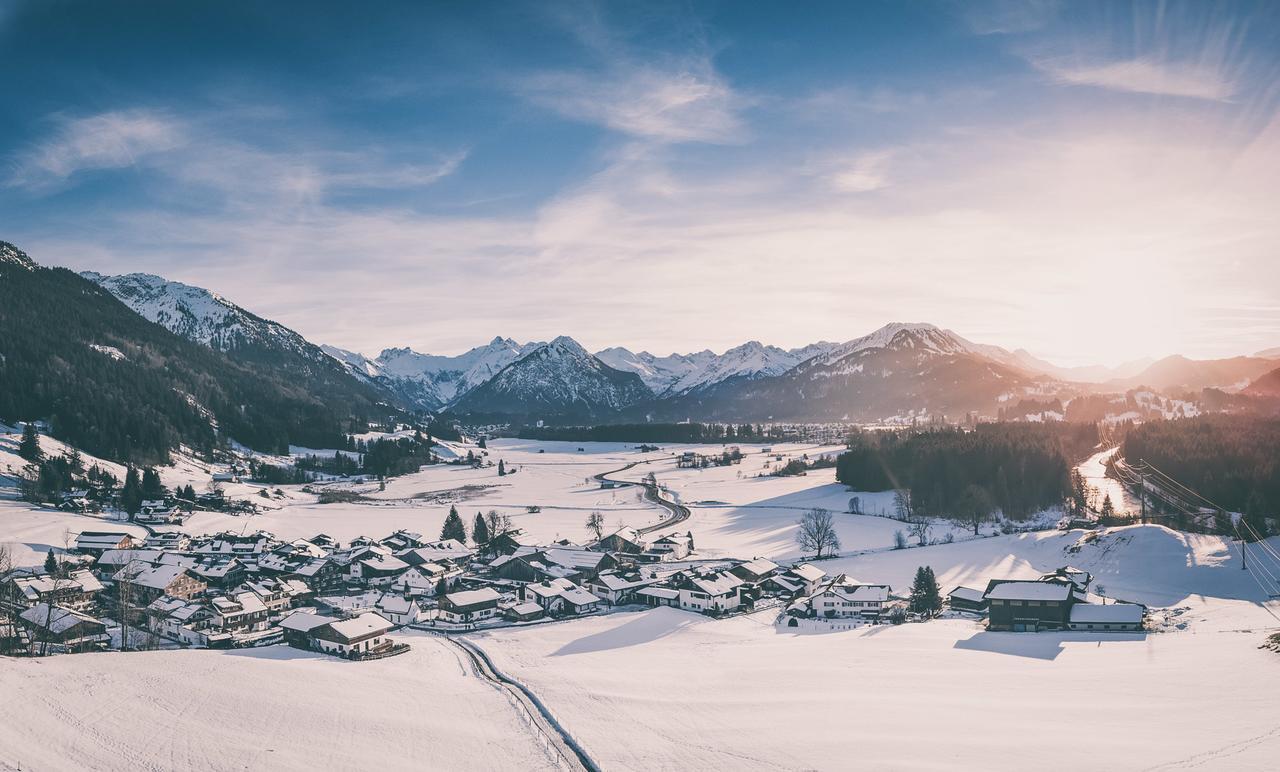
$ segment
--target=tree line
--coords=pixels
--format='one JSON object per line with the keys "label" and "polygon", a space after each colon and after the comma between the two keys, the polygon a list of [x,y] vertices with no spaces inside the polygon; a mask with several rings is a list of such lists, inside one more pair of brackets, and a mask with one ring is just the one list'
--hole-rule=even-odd
{"label": "tree line", "polygon": [[1086,456],[1099,442],[1096,425],[1053,422],[980,424],[972,430],[945,428],[923,431],[885,432],[856,432],[850,436],[848,448],[836,461],[837,481],[861,491],[909,490],[909,516],[947,516],[978,520],[998,508],[1008,518],[1024,518],[1040,510],[1061,503],[1070,491],[1070,470],[1073,462]]}
{"label": "tree line", "polygon": [[1145,462],[1227,510],[1260,517],[1274,517],[1280,501],[1280,419],[1241,415],[1212,414],[1188,419],[1149,422],[1133,428],[1127,433],[1122,445],[1122,456],[1131,463]]}
{"label": "tree line", "polygon": [[755,424],[646,423],[642,424],[613,424],[589,426],[519,427],[516,431],[516,436],[521,439],[553,441],[595,442],[620,442],[709,443],[769,441],[780,438],[773,435],[771,427]]}
{"label": "tree line", "polygon": [[8,421],[48,420],[51,435],[96,456],[132,463],[166,463],[170,449],[183,445],[206,453],[229,437],[259,451],[284,452],[290,444],[331,448],[348,433],[362,431],[368,422],[394,411],[377,403],[377,395],[340,370],[339,366],[282,352],[273,358],[256,351],[245,351],[242,359],[193,343],[138,315],[102,288],[66,269],[26,268],[0,262],[0,403],[0,419]]}

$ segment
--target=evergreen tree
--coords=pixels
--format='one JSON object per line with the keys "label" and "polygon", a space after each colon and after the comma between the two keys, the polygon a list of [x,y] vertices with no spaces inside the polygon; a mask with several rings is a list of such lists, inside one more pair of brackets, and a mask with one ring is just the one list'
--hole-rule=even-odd
{"label": "evergreen tree", "polygon": [[1105,519],[1112,518],[1114,515],[1114,505],[1108,493],[1104,498],[1100,511],[1100,516]]}
{"label": "evergreen tree", "polygon": [[40,447],[38,436],[35,426],[29,422],[24,425],[22,436],[18,448],[18,453],[20,457],[30,462],[37,463],[43,459],[43,453]]}
{"label": "evergreen tree", "polygon": [[933,571],[930,566],[922,566],[917,569],[912,586],[909,601],[910,611],[921,614],[933,615],[939,612],[942,607],[940,589]]}
{"label": "evergreen tree", "polygon": [[472,534],[472,539],[475,544],[480,545],[486,543],[490,540],[490,535],[487,522],[483,514],[478,512],[477,513],[474,520]]}
{"label": "evergreen tree", "polygon": [[446,578],[442,577],[437,583],[435,589],[437,597],[448,593],[448,583]]}
{"label": "evergreen tree", "polygon": [[59,564],[53,552],[52,548],[50,548],[47,553],[44,563],[44,568],[45,572],[51,575],[58,573],[59,569]]}
{"label": "evergreen tree", "polygon": [[1253,542],[1269,536],[1269,526],[1266,515],[1266,504],[1261,493],[1255,489],[1249,495],[1241,518],[1239,530],[1240,534],[1246,541]]}
{"label": "evergreen tree", "polygon": [[141,490],[143,499],[148,500],[163,499],[167,495],[168,491],[161,481],[161,479],[155,468],[151,467],[144,468],[141,480]]}
{"label": "evergreen tree", "polygon": [[500,459],[498,465],[498,476],[505,476],[506,474],[505,464],[503,460]]}
{"label": "evergreen tree", "polygon": [[441,533],[441,539],[448,540],[450,539],[465,543],[467,539],[467,535],[465,526],[456,508],[451,506],[449,513],[444,522]]}
{"label": "evergreen tree", "polygon": [[120,496],[120,505],[123,510],[131,515],[135,515],[140,511],[143,498],[141,481],[137,469],[131,466],[127,470],[125,481]]}

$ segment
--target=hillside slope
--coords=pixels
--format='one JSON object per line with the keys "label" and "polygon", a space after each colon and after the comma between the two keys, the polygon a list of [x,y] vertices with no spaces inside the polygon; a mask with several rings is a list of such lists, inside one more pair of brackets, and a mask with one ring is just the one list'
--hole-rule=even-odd
{"label": "hillside slope", "polygon": [[331,448],[343,435],[380,411],[370,396],[344,387],[327,388],[326,373],[305,380],[289,369],[262,368],[185,339],[143,318],[95,283],[65,269],[40,267],[14,246],[0,242],[0,383],[0,420],[47,419],[55,437],[99,456],[118,460],[157,461],[180,444],[206,450],[225,436],[257,449],[275,451],[292,444]]}

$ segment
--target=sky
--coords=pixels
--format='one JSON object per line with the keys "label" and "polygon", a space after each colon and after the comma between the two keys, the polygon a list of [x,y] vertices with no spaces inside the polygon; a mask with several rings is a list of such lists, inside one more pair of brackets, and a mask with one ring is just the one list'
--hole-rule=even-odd
{"label": "sky", "polygon": [[1175,353],[1207,359],[1280,346],[1280,7],[1270,2],[660,2],[85,2],[0,0],[0,234],[43,264],[114,273],[147,272],[206,287],[313,340],[371,354],[395,345],[449,355],[501,335],[534,341],[569,334],[593,350],[615,345],[661,354],[730,347],[752,339],[786,347],[852,339],[891,321],[932,322],[977,341],[1024,349],[1063,365],[1104,364]]}

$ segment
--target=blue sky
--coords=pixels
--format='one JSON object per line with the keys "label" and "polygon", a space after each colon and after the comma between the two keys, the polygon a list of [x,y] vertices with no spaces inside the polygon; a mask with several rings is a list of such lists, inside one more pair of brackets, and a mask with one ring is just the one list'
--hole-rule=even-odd
{"label": "blue sky", "polygon": [[818,3],[444,3],[64,2],[0,3],[0,234],[45,263],[114,273],[144,271],[204,286],[319,341],[371,353],[390,345],[451,354],[500,334],[535,340],[568,333],[594,349],[615,344],[662,353],[728,347],[752,338],[786,346],[853,338],[889,321],[932,321],[982,342],[1021,347],[1065,364],[1118,361],[1148,355],[1224,356],[1280,345],[1280,6],[1272,3],[898,2]]}

